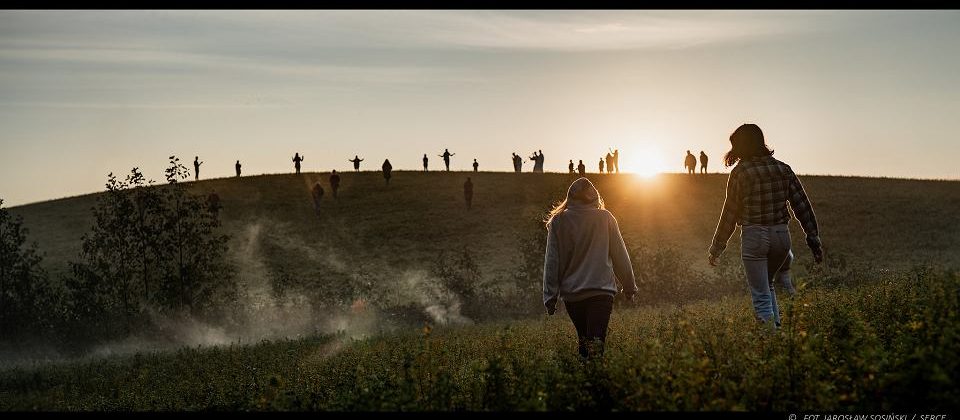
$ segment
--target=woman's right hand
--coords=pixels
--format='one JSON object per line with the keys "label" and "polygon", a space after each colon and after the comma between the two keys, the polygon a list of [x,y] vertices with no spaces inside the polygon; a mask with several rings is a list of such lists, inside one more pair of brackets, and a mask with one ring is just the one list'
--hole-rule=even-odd
{"label": "woman's right hand", "polygon": [[818,264],[822,263],[823,259],[823,250],[822,246],[811,250],[813,254],[815,263]]}

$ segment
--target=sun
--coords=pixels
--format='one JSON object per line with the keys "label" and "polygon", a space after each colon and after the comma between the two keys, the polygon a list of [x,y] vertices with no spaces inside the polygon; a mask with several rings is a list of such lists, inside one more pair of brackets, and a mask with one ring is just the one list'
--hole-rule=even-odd
{"label": "sun", "polygon": [[619,164],[621,172],[630,173],[642,178],[652,178],[659,174],[668,170],[665,159],[662,154],[658,149],[651,147],[642,147],[644,148],[634,149],[627,152],[621,149],[619,160]]}

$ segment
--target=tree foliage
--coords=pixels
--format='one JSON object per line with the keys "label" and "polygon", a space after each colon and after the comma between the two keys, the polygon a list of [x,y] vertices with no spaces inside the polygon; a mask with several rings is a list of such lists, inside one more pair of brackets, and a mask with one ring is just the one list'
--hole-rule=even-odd
{"label": "tree foliage", "polygon": [[12,215],[2,205],[4,200],[0,199],[0,340],[15,339],[27,334],[39,332],[46,329],[48,325],[49,308],[54,296],[48,292],[49,285],[45,271],[40,267],[41,257],[37,252],[36,244],[27,244],[28,230],[22,226],[22,217]]}
{"label": "tree foliage", "polygon": [[94,224],[90,232],[83,237],[79,261],[71,263],[72,278],[69,283],[74,319],[82,330],[94,330],[108,337],[126,334],[134,329],[149,326],[152,314],[184,313],[193,316],[213,316],[227,303],[234,301],[236,291],[231,268],[225,258],[228,236],[220,233],[218,214],[209,211],[203,198],[190,192],[188,186],[180,182],[189,177],[188,169],[172,155],[166,173],[167,186],[154,187],[136,167],[121,181],[111,173],[106,184],[107,191],[93,208]]}

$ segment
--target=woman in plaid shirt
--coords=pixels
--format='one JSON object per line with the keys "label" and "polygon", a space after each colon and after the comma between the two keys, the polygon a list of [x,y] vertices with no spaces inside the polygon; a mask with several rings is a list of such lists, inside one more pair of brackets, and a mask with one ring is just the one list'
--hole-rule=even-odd
{"label": "woman in plaid shirt", "polygon": [[741,225],[741,255],[748,282],[757,319],[762,322],[773,321],[776,326],[780,326],[779,310],[772,284],[777,278],[786,285],[790,283],[789,267],[793,258],[789,228],[790,214],[787,210],[788,201],[806,236],[806,241],[812,252],[816,263],[821,263],[823,255],[816,218],[809,200],[797,176],[788,165],[772,157],[773,151],[766,146],[762,130],[755,124],[743,124],[730,137],[732,148],[724,157],[725,166],[736,166],[731,170],[726,187],[726,196],[719,222],[709,252],[709,264],[716,266],[719,258],[737,225]]}

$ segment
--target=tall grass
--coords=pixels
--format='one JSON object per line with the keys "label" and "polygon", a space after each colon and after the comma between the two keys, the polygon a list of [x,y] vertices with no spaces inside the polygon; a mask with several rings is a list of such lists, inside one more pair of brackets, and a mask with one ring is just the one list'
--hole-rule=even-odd
{"label": "tall grass", "polygon": [[576,355],[574,330],[565,315],[453,328],[425,328],[359,340],[337,335],[215,348],[185,349],[172,354],[148,354],[56,366],[11,369],[0,373],[0,409],[87,410],[476,410],[628,410],[881,411],[911,409],[937,412],[958,410],[960,386],[960,275],[953,272],[934,272],[920,269],[898,274],[855,273],[850,284],[838,287],[807,287],[792,299],[782,299],[783,327],[775,331],[754,321],[748,296],[736,296],[669,307],[619,307],[612,317],[606,355],[602,360],[581,363]]}

